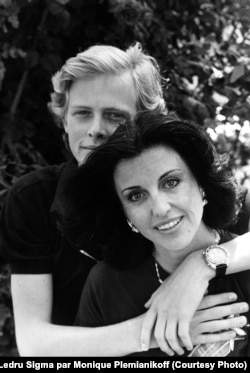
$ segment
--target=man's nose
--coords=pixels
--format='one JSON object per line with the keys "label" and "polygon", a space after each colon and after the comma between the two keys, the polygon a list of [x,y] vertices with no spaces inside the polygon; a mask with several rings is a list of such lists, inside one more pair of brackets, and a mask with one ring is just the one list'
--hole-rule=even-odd
{"label": "man's nose", "polygon": [[171,209],[171,205],[167,197],[164,193],[158,195],[153,198],[152,207],[152,212],[153,216],[158,217],[164,217]]}
{"label": "man's nose", "polygon": [[100,116],[95,116],[91,122],[91,124],[88,131],[88,135],[96,140],[101,140],[106,138],[107,136],[107,130],[106,130],[104,122]]}

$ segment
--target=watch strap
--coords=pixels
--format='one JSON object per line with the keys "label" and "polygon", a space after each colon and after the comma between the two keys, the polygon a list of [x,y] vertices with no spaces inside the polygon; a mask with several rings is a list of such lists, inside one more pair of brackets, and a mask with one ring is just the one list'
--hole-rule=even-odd
{"label": "watch strap", "polygon": [[223,278],[225,275],[227,267],[227,264],[220,264],[216,266],[216,278]]}

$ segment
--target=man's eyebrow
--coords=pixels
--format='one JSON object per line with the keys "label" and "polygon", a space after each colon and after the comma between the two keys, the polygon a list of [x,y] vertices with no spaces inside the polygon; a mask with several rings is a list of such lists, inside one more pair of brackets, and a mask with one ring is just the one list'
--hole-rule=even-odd
{"label": "man's eyebrow", "polygon": [[73,109],[91,109],[91,107],[87,105],[77,104],[74,104],[70,105],[70,108]]}
{"label": "man's eyebrow", "polygon": [[129,118],[131,115],[129,111],[125,109],[123,109],[112,107],[107,107],[109,108],[105,108],[104,111],[111,111],[124,115],[124,116]]}

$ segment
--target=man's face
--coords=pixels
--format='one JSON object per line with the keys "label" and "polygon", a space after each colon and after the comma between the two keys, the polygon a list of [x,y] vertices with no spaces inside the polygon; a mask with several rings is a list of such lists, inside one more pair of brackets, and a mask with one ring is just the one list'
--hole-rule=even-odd
{"label": "man's face", "polygon": [[132,78],[128,72],[121,75],[101,75],[76,81],[70,86],[68,108],[65,120],[65,130],[68,135],[70,148],[78,163],[81,164],[85,161],[87,156],[92,149],[98,146],[108,138],[122,122],[128,119],[133,119],[136,113],[136,93]]}

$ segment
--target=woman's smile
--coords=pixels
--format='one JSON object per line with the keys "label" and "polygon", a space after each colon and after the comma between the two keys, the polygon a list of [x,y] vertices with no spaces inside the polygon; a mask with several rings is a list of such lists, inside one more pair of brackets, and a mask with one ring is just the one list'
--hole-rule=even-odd
{"label": "woman's smile", "polygon": [[153,228],[155,229],[162,232],[171,231],[179,225],[183,218],[183,216],[180,217],[172,219],[168,222],[167,223],[163,223],[159,224]]}

